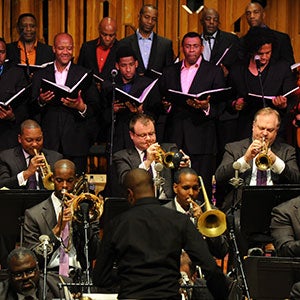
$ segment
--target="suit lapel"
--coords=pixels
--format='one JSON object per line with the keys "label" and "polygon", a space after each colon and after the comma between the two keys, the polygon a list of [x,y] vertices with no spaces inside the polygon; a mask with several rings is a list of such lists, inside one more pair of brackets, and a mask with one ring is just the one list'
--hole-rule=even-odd
{"label": "suit lapel", "polygon": [[47,199],[47,200],[42,208],[41,214],[46,223],[46,225],[51,232],[52,230],[52,229],[57,223],[56,214],[52,203],[51,196]]}
{"label": "suit lapel", "polygon": [[147,69],[151,69],[152,66],[154,61],[155,61],[155,56],[157,55],[156,51],[158,44],[157,46],[158,42],[157,35],[155,32],[153,35],[153,39],[151,49],[149,58],[148,65]]}
{"label": "suit lapel", "polygon": [[20,172],[27,168],[27,165],[26,160],[23,153],[22,148],[19,146],[15,148],[14,153],[15,157],[15,161],[17,168]]}

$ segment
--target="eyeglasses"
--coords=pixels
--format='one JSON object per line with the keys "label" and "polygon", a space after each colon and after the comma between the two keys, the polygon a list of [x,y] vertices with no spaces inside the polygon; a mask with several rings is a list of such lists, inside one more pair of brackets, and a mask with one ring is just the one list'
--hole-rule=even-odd
{"label": "eyeglasses", "polygon": [[10,272],[11,276],[16,280],[19,280],[23,278],[25,274],[26,277],[34,275],[37,270],[37,267],[35,267],[33,268],[18,272]]}
{"label": "eyeglasses", "polygon": [[147,133],[141,134],[137,134],[133,132],[136,136],[144,139],[145,138],[148,136],[151,138],[157,134],[154,132]]}

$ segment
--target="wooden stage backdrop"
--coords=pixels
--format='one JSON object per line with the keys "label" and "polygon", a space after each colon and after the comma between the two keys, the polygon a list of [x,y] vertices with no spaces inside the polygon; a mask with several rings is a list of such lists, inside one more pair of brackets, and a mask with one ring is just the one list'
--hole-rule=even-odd
{"label": "wooden stage backdrop", "polygon": [[[132,33],[137,26],[137,18],[140,7],[144,4],[152,3],[159,8],[159,19],[155,30],[158,34],[172,39],[175,54],[180,53],[180,45],[181,39],[186,32],[191,31],[201,32],[201,27],[199,23],[200,14],[188,14],[180,5],[186,4],[186,0],[112,0],[107,1],[101,0],[0,0],[0,14],[1,18],[0,33],[8,43],[17,39],[16,22],[19,14],[26,12],[32,12],[38,19],[38,33],[39,39],[52,44],[54,35],[59,32],[66,31],[73,35],[75,46],[75,61],[78,56],[80,47],[84,41],[98,37],[97,27],[99,20],[106,15],[115,18],[118,24],[117,38],[120,39]],[[271,28],[288,33],[291,38],[296,61],[300,62],[300,0],[268,0],[266,22]],[[234,32],[240,37],[249,29],[245,20],[244,11],[246,4],[251,0],[204,0],[204,5],[219,10],[222,30]]]}

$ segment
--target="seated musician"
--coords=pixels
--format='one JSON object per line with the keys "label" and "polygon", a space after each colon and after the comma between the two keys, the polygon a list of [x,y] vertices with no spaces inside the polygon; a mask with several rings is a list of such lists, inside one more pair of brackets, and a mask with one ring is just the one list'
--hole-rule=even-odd
{"label": "seated musician", "polygon": [[[243,140],[227,144],[225,147],[225,152],[221,163],[216,172],[216,178],[219,189],[217,190],[222,190],[222,185],[225,185],[225,193],[228,192],[223,203],[223,210],[226,212],[233,208],[236,214],[235,223],[237,233],[240,233],[239,210],[239,204],[242,197],[239,189],[233,206],[233,202],[234,192],[229,190],[229,180],[235,176],[235,171],[233,167],[233,163],[238,162],[239,174],[242,179],[244,185],[272,185],[288,183],[299,183],[300,178],[299,169],[296,160],[295,148],[287,144],[279,142],[276,138],[280,123],[279,113],[275,110],[270,108],[263,108],[256,113],[252,127],[252,138],[248,138]],[[248,248],[255,247],[266,247],[271,239],[267,239],[262,245],[255,243],[251,245],[244,241],[242,236],[238,237],[241,255],[246,255]],[[258,155],[261,155],[262,159],[257,159]],[[266,148],[267,152],[264,155]]]}
{"label": "seated musician", "polygon": [[[172,151],[172,152],[176,153],[180,152],[175,144],[165,144],[159,145],[156,141],[155,123],[152,117],[144,114],[135,114],[132,118],[129,124],[129,131],[130,137],[134,144],[134,148],[130,148],[118,151],[113,156],[113,162],[116,169],[117,175],[120,181],[119,182],[122,186],[125,175],[132,169],[137,168],[145,169],[152,175],[154,179],[157,178],[157,172],[155,169],[155,164],[161,148],[166,152]],[[172,184],[172,176],[170,168],[165,168],[160,172],[160,176],[164,178],[164,183],[161,187],[159,193],[159,198],[164,199],[173,197]],[[190,165],[190,160],[188,156],[183,153],[179,166],[180,167],[186,167]]]}
{"label": "seated musician", "polygon": [[[12,189],[45,189],[41,176],[41,168],[45,168],[45,158],[51,168],[57,160],[62,159],[62,155],[55,151],[49,150],[43,148],[43,133],[41,127],[36,121],[28,119],[23,122],[20,127],[20,132],[18,136],[19,146],[5,150],[0,152],[0,188],[4,187]],[[44,156],[40,154],[41,152],[45,155]]]}
{"label": "seated musician", "polygon": [[[73,273],[80,274],[80,269],[86,269],[86,262],[84,250],[85,240],[83,226],[81,223],[74,220],[74,215],[77,212],[72,212],[71,205],[75,197],[72,193],[76,182],[76,171],[74,163],[63,158],[55,163],[53,171],[53,177],[55,190],[48,199],[33,207],[25,211],[24,230],[24,245],[31,249],[36,251],[40,260],[40,265],[43,265],[43,253],[40,253],[38,245],[40,244],[39,237],[46,234],[49,238],[49,244],[53,246],[53,252],[49,254],[47,268],[62,275],[68,276]],[[89,237],[89,259],[92,260],[95,256],[99,240],[98,235],[98,222],[92,222],[88,233]]]}

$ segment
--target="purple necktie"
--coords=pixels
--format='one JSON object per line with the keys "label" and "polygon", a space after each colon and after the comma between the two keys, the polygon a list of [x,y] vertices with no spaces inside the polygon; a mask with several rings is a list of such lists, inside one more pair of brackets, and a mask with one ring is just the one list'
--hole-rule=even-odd
{"label": "purple necktie", "polygon": [[[149,168],[147,171],[153,178],[153,174],[151,164]],[[144,162],[147,158],[147,152],[145,149],[143,152],[144,154],[143,160]]]}
{"label": "purple necktie", "polygon": [[69,221],[65,226],[61,234],[61,237],[62,243],[60,247],[59,267],[59,274],[68,277],[69,275],[69,256],[68,251],[69,247],[69,236],[70,232],[69,225]]}
{"label": "purple necktie", "polygon": [[[27,188],[31,190],[36,190],[37,188],[36,174],[35,173],[29,177],[27,183]],[[30,163],[30,161],[32,157],[31,155],[29,158],[29,162],[28,166]]]}
{"label": "purple necktie", "polygon": [[257,178],[256,182],[258,186],[266,186],[267,184],[267,171],[265,171],[257,170]]}

